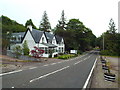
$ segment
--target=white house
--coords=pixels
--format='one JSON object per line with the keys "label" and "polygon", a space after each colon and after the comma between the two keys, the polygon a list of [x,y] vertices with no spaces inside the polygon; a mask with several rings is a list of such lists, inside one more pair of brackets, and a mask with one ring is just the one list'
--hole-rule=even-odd
{"label": "white house", "polygon": [[52,49],[54,50],[54,53],[52,55],[53,58],[55,54],[56,55],[60,53],[64,53],[65,52],[65,48],[64,39],[61,37],[55,35],[50,32],[46,32],[34,29],[33,29],[31,25],[30,24],[27,28],[27,31],[25,32],[13,33],[12,36],[11,41],[10,39],[11,43],[9,49],[12,53],[14,47],[17,45],[23,46],[22,45],[26,39],[29,48],[30,50],[30,51],[34,49],[34,45],[35,46],[45,51],[46,52],[44,52],[42,57],[49,57],[49,50]]}

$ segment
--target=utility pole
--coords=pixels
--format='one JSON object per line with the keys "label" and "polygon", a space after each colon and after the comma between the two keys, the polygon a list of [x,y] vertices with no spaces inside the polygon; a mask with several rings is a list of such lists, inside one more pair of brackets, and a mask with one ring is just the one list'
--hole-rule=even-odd
{"label": "utility pole", "polygon": [[104,49],[104,32],[103,34],[103,51]]}

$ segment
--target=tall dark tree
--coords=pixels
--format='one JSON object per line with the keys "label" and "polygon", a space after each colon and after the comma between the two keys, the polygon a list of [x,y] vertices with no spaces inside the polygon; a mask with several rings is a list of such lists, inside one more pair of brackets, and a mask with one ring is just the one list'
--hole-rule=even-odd
{"label": "tall dark tree", "polygon": [[96,37],[95,36],[89,28],[86,28],[84,24],[80,21],[78,20],[80,19],[70,19],[68,23],[67,24],[66,30],[57,30],[56,29],[55,34],[63,37],[65,41],[66,49],[66,50],[70,51],[72,49],[78,50],[82,51],[89,50],[94,47],[95,47],[95,43],[94,45],[95,39]]}
{"label": "tall dark tree", "polygon": [[32,19],[31,19],[27,20],[27,22],[25,24],[26,29],[28,25],[33,25],[31,26],[35,29],[37,29],[35,25],[33,24]]}
{"label": "tall dark tree", "polygon": [[114,22],[113,19],[110,19],[109,26],[108,25],[109,29],[109,33],[115,34],[116,30],[117,30]]}
{"label": "tall dark tree", "polygon": [[64,11],[63,9],[61,16],[60,21],[59,19],[57,26],[56,24],[56,29],[59,30],[65,30],[66,28],[66,20]]}
{"label": "tall dark tree", "polygon": [[101,38],[100,40],[102,41],[98,41],[102,43],[100,43],[101,49],[103,49],[102,44],[103,46],[103,36],[104,38],[104,50],[101,51],[102,54],[107,55],[118,55],[119,54],[120,55],[118,50],[119,48],[118,44],[120,39],[119,36],[120,34],[115,31],[117,30],[114,22],[112,18],[109,23],[109,27],[108,25],[109,29],[102,35],[101,35],[100,39]]}
{"label": "tall dark tree", "polygon": [[39,29],[43,31],[50,32],[48,31],[52,28],[51,27],[47,14],[45,10],[44,13],[42,17],[42,21],[40,23]]}

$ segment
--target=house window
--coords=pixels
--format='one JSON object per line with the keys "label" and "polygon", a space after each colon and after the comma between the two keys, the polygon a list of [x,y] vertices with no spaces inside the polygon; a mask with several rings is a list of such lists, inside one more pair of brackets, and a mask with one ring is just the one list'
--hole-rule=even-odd
{"label": "house window", "polygon": [[45,54],[48,54],[48,49],[49,48],[45,47]]}
{"label": "house window", "polygon": [[42,43],[45,43],[44,37],[42,37]]}
{"label": "house window", "polygon": [[18,41],[21,41],[21,35],[18,36]]}
{"label": "house window", "polygon": [[63,46],[62,48],[62,52],[64,52]]}
{"label": "house window", "polygon": [[61,48],[59,46],[59,52],[61,52]]}
{"label": "house window", "polygon": [[16,37],[14,36],[12,36],[11,40],[14,41],[16,41]]}
{"label": "house window", "polygon": [[55,40],[54,38],[52,43],[55,44]]}
{"label": "house window", "polygon": [[41,50],[44,50],[44,47],[40,47]]}

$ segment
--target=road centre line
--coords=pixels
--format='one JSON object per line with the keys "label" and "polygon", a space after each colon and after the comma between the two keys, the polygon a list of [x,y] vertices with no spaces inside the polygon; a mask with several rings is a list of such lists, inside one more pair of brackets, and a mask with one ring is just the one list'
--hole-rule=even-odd
{"label": "road centre line", "polygon": [[10,87],[13,88],[15,87]]}
{"label": "road centre line", "polygon": [[70,67],[68,66],[65,67],[52,72],[39,77],[31,80],[29,81],[31,82],[35,81],[48,76],[58,72],[68,68]]}
{"label": "road centre line", "polygon": [[49,64],[45,64],[47,65],[43,65],[45,66],[49,66]]}
{"label": "road centre line", "polygon": [[0,74],[0,76],[1,76],[14,73],[21,72],[23,70],[16,70],[18,71],[7,72],[9,73],[4,73]]}
{"label": "road centre line", "polygon": [[28,69],[34,69],[38,67],[32,67]]}
{"label": "road centre line", "polygon": [[55,63],[50,64],[53,65],[57,63]]}
{"label": "road centre line", "polygon": [[83,61],[79,61],[75,63],[73,64],[75,65],[79,63]]}

